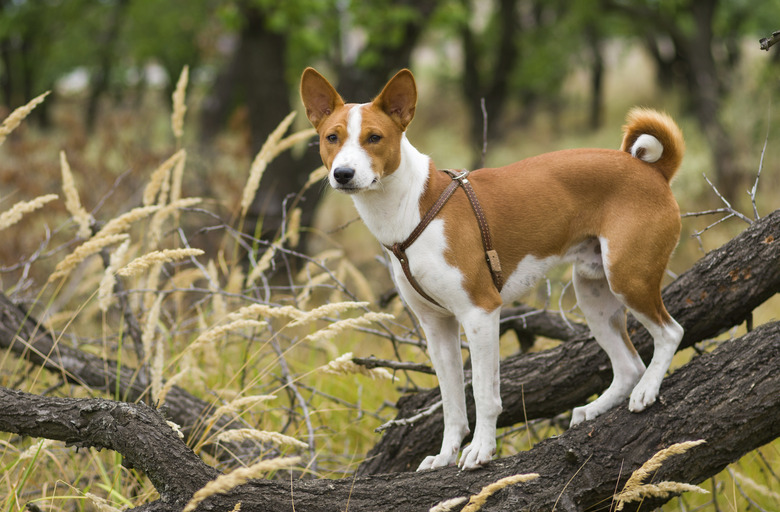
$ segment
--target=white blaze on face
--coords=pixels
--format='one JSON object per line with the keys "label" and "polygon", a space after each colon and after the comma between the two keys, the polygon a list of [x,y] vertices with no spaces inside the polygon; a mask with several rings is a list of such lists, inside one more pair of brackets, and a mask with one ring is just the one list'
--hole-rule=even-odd
{"label": "white blaze on face", "polygon": [[[332,163],[329,179],[332,187],[338,189],[346,189],[361,190],[367,188],[376,181],[376,176],[373,170],[370,156],[361,145],[360,138],[362,127],[362,104],[354,107],[349,111],[347,119],[347,138]],[[352,168],[355,174],[352,181],[344,185],[338,184],[333,175],[334,170],[339,168]]]}

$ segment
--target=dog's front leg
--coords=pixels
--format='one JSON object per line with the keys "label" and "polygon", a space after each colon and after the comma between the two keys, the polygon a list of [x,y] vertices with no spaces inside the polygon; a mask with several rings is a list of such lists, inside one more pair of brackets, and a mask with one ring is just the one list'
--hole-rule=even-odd
{"label": "dog's front leg", "polygon": [[475,430],[471,444],[463,450],[459,465],[463,469],[474,469],[490,461],[496,450],[496,421],[502,409],[500,394],[499,351],[499,325],[500,307],[489,313],[476,308],[461,319],[469,342],[472,366],[472,384],[477,414]]}
{"label": "dog's front leg", "polygon": [[463,369],[459,335],[459,325],[454,316],[444,317],[425,315],[418,315],[427,339],[428,348],[439,382],[443,405],[444,431],[441,449],[439,455],[426,457],[417,469],[422,470],[448,466],[455,463],[463,439],[469,432],[466,410]]}

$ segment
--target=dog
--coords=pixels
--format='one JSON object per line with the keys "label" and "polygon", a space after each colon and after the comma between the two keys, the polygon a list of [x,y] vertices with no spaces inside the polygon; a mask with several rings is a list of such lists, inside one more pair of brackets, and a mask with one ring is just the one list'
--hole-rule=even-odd
{"label": "dog", "polygon": [[[364,223],[380,243],[388,248],[396,289],[421,322],[440,387],[443,405],[444,431],[440,454],[425,457],[417,471],[451,465],[457,461],[461,469],[475,469],[489,462],[495,453],[496,420],[502,409],[499,391],[499,318],[502,305],[522,297],[554,264],[573,262],[573,285],[579,305],[596,340],[610,358],[614,376],[611,385],[593,402],[573,409],[571,426],[596,417],[629,398],[629,411],[641,412],[656,401],[662,380],[683,335],[683,328],[668,314],[661,297],[661,283],[668,260],[680,237],[680,210],[668,184],[679,168],[685,148],[681,130],[668,115],[637,107],[628,112],[621,149],[571,149],[539,155],[503,167],[479,169],[470,173],[438,171],[430,158],[413,147],[405,133],[416,112],[417,90],[413,74],[404,68],[393,77],[371,103],[347,105],[333,86],[312,67],[302,73],[300,93],[308,118],[319,134],[319,150],[332,188],[350,195]],[[471,353],[476,420],[472,441],[456,459],[468,429],[459,328],[462,324]],[[626,330],[626,309],[648,329],[654,341],[654,354],[647,368],[633,346]],[[441,205],[442,190],[451,194]]]}

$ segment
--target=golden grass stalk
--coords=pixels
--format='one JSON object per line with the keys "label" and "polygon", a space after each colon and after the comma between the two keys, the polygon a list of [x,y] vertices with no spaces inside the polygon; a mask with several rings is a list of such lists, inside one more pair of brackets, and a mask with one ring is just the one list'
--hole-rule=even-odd
{"label": "golden grass stalk", "polygon": [[72,216],[79,227],[77,236],[84,239],[89,238],[91,231],[90,227],[93,221],[92,217],[84,208],[81,203],[70,166],[64,151],[60,151],[60,160],[63,185],[63,191],[66,199],[65,204],[67,210]]}
{"label": "golden grass stalk", "polygon": [[129,239],[129,235],[125,234],[117,234],[98,238],[94,237],[88,240],[77,248],[56,265],[54,272],[48,277],[48,283],[56,279],[68,275],[73,268],[90,256],[98,252],[107,246],[122,242]]}
{"label": "golden grass stalk", "polygon": [[467,497],[459,497],[446,500],[439,503],[433,507],[429,509],[429,512],[450,512],[467,500]]}
{"label": "golden grass stalk", "polygon": [[106,312],[110,306],[113,298],[113,292],[116,280],[115,274],[119,268],[123,265],[125,257],[130,245],[130,240],[126,239],[111,255],[109,264],[104,273],[99,286],[98,297],[98,303],[101,311]]}
{"label": "golden grass stalk", "polygon": [[306,340],[314,342],[322,341],[331,339],[345,330],[348,329],[367,326],[374,322],[376,322],[393,319],[395,316],[385,313],[369,312],[358,318],[352,318],[338,321],[331,324],[327,327],[307,336]]}
{"label": "golden grass stalk", "polygon": [[301,307],[307,307],[311,295],[314,288],[332,279],[331,273],[323,272],[307,280],[305,285],[299,294],[297,295],[296,300]]}
{"label": "golden grass stalk", "polygon": [[615,498],[617,504],[616,511],[622,510],[625,503],[638,500],[644,497],[667,497],[669,493],[693,491],[707,493],[704,489],[688,484],[673,482],[663,482],[654,485],[641,483],[659,469],[665,460],[674,455],[685,453],[691,448],[707,442],[703,439],[674,444],[656,453],[638,469],[634,471],[621,492]]}
{"label": "golden grass stalk", "polygon": [[163,206],[167,200],[167,191],[169,188],[169,179],[171,170],[181,159],[186,158],[186,151],[181,149],[170,157],[153,171],[144,190],[142,202],[143,206],[149,206],[155,203],[155,199],[159,193],[160,198],[157,202],[158,206]]}
{"label": "golden grass stalk", "polygon": [[625,503],[636,501],[640,501],[646,498],[667,498],[673,494],[680,494],[684,492],[695,492],[704,494],[708,494],[708,491],[696,485],[667,481],[656,484],[642,484],[635,487],[628,491],[621,492],[617,501],[617,506],[615,510],[619,511],[624,508]]}
{"label": "golden grass stalk", "polygon": [[285,458],[277,458],[259,462],[251,466],[237,469],[228,474],[222,475],[208,483],[194,494],[183,510],[183,512],[191,512],[195,510],[199,504],[209,497],[218,494],[223,494],[228,492],[233,489],[246,483],[252,479],[258,478],[269,472],[293,467],[301,462],[301,457],[289,457]]}
{"label": "golden grass stalk", "polygon": [[186,160],[186,153],[176,164],[173,169],[171,180],[171,186],[170,199],[173,204],[181,198],[183,177]]}
{"label": "golden grass stalk", "polygon": [[292,306],[273,306],[265,304],[251,304],[253,305],[243,307],[227,316],[227,321],[233,321],[241,319],[250,319],[259,317],[278,318],[291,318],[296,319],[305,315],[306,313]]}
{"label": "golden grass stalk", "polygon": [[319,370],[325,373],[340,375],[358,374],[368,376],[374,379],[381,379],[398,380],[389,371],[383,368],[379,368],[369,369],[362,365],[358,365],[352,361],[353,357],[353,353],[349,352],[330,362],[326,365],[319,368]]}
{"label": "golden grass stalk", "polygon": [[277,398],[276,395],[251,395],[234,399],[229,403],[218,408],[216,410],[209,420],[213,422],[222,416],[230,414],[234,414],[241,411],[245,411],[258,404],[267,401],[272,400]]}
{"label": "golden grass stalk", "polygon": [[0,146],[4,142],[7,137],[30,113],[37,105],[41,103],[50,92],[49,90],[33,99],[25,105],[16,109],[5,119],[0,127]]}
{"label": "golden grass stalk", "polygon": [[229,332],[248,328],[260,330],[268,326],[267,322],[250,319],[238,319],[227,324],[211,328],[199,336],[186,350],[193,351],[207,345],[211,344]]}
{"label": "golden grass stalk", "polygon": [[196,198],[175,199],[171,198],[171,202],[157,210],[154,214],[150,222],[148,231],[151,241],[151,246],[157,246],[162,237],[163,232],[162,227],[164,223],[170,216],[181,208],[187,208],[198,204],[202,202],[202,198]]}
{"label": "golden grass stalk", "polygon": [[183,134],[184,117],[187,109],[185,101],[186,97],[186,88],[188,83],[189,69],[188,65],[185,65],[182,70],[175,89],[172,95],[172,102],[173,106],[171,120],[172,131],[176,139],[180,139]]}
{"label": "golden grass stalk", "polygon": [[103,226],[93,237],[92,239],[104,237],[126,232],[134,222],[143,219],[156,212],[162,207],[158,205],[137,207],[117,217],[112,219]]}
{"label": "golden grass stalk", "polygon": [[18,455],[17,460],[20,461],[30,459],[35,457],[38,453],[48,449],[51,446],[57,442],[55,440],[47,439],[41,439],[41,440],[33,444],[25,450]]}
{"label": "golden grass stalk", "polygon": [[245,286],[249,288],[254,285],[257,279],[269,268],[277,249],[276,245],[271,245],[266,250],[258,261],[255,267],[251,271],[247,277]]}
{"label": "golden grass stalk", "polygon": [[142,344],[144,352],[144,357],[149,360],[152,356],[152,352],[154,345],[157,323],[158,322],[160,313],[162,300],[164,296],[163,294],[157,294],[157,297],[147,315],[142,332]]}
{"label": "golden grass stalk", "polygon": [[331,316],[355,309],[360,308],[364,308],[370,304],[367,302],[361,302],[348,301],[344,302],[327,303],[323,305],[303,314],[288,325],[292,327],[317,320],[326,317]]}
{"label": "golden grass stalk", "polygon": [[700,440],[676,443],[658,452],[641,466],[640,468],[633,472],[626,484],[623,490],[629,490],[633,487],[639,484],[660,468],[665,460],[674,455],[685,453],[691,448],[707,442],[704,439]]}
{"label": "golden grass stalk", "polygon": [[84,495],[93,505],[98,512],[121,512],[121,510],[112,506],[107,500],[91,493],[87,492]]}
{"label": "golden grass stalk", "polygon": [[263,431],[249,428],[243,429],[232,429],[221,432],[216,438],[217,441],[222,443],[239,442],[246,440],[254,441],[266,444],[273,444],[279,446],[292,446],[301,449],[308,449],[308,445],[301,441],[292,437],[276,432]]}
{"label": "golden grass stalk", "polygon": [[339,264],[339,268],[343,270],[347,276],[351,278],[355,288],[356,296],[363,298],[370,303],[375,303],[377,300],[371,287],[371,286],[365,276],[347,259],[343,259]]}
{"label": "golden grass stalk", "polygon": [[276,154],[275,149],[279,144],[282,137],[289,127],[297,112],[293,111],[284,118],[284,119],[268,137],[253,161],[250,167],[249,177],[243,191],[241,203],[241,215],[244,217],[255,196],[264,172],[267,166],[273,159]]}
{"label": "golden grass stalk", "polygon": [[481,509],[484,504],[490,496],[499,490],[513,484],[531,481],[539,478],[539,474],[533,473],[527,474],[519,474],[503,478],[482,488],[478,494],[471,497],[467,505],[460,512],[475,512]]}
{"label": "golden grass stalk", "polygon": [[306,182],[303,187],[304,191],[314,184],[323,181],[328,175],[328,170],[324,165],[319,167],[310,173]]}
{"label": "golden grass stalk", "polygon": [[284,151],[289,149],[300,142],[307,140],[317,135],[317,131],[313,128],[309,128],[294,133],[281,140],[273,149],[273,151],[270,155],[270,160],[272,160]]}
{"label": "golden grass stalk", "polygon": [[241,502],[238,502],[233,508],[230,512],[239,512],[241,509]]}
{"label": "golden grass stalk", "polygon": [[145,283],[142,287],[147,290],[143,295],[143,306],[144,310],[150,310],[152,307],[159,294],[157,292],[162,271],[163,263],[157,262],[151,266],[146,278]]}
{"label": "golden grass stalk", "polygon": [[[162,403],[165,397],[162,395],[163,383],[164,359],[165,354],[162,341],[162,337],[157,336],[154,346],[154,352],[151,359],[151,394],[154,403]],[[155,303],[157,311],[155,312],[159,320],[159,308],[158,303],[163,296],[161,293]]]}
{"label": "golden grass stalk", "polygon": [[342,249],[328,249],[311,257],[311,261],[307,261],[303,267],[298,273],[295,278],[299,282],[305,281],[310,278],[312,273],[316,272],[319,268],[318,264],[324,266],[328,261],[343,257],[344,253]]}
{"label": "golden grass stalk", "polygon": [[180,382],[185,377],[192,374],[192,368],[183,368],[182,370],[175,374],[170,378],[165,381],[161,388],[157,397],[157,402],[162,405],[165,401],[172,388]]}
{"label": "golden grass stalk", "polygon": [[117,274],[122,276],[129,277],[139,274],[153,265],[157,263],[165,263],[179,260],[204,254],[204,250],[192,248],[185,248],[183,249],[166,249],[157,251],[153,251],[135,259],[119,270]]}
{"label": "golden grass stalk", "polygon": [[300,238],[300,225],[302,212],[300,208],[294,208],[290,214],[288,219],[287,228],[285,232],[285,239],[291,248],[295,248],[299,244]]}
{"label": "golden grass stalk", "polygon": [[731,476],[735,479],[738,479],[742,485],[760,493],[780,503],[780,494],[757,482],[746,475],[734,471]]}
{"label": "golden grass stalk", "polygon": [[206,268],[208,275],[208,287],[212,294],[212,305],[214,313],[214,318],[221,319],[226,316],[226,308],[224,298],[220,293],[219,278],[216,265],[214,260],[209,260]]}
{"label": "golden grass stalk", "polygon": [[37,197],[30,201],[22,201],[17,203],[8,210],[0,214],[0,230],[5,229],[17,223],[22,218],[24,214],[31,212],[58,198],[57,194],[48,194]]}

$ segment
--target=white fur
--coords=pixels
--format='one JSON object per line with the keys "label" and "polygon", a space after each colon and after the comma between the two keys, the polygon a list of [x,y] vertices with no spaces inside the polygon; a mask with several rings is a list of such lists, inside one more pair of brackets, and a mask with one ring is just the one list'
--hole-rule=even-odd
{"label": "white fur", "polygon": [[631,148],[631,155],[636,157],[640,149],[644,149],[644,152],[641,157],[641,160],[649,163],[653,163],[659,160],[663,153],[663,146],[657,138],[648,134],[642,134],[635,141]]}

